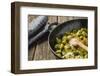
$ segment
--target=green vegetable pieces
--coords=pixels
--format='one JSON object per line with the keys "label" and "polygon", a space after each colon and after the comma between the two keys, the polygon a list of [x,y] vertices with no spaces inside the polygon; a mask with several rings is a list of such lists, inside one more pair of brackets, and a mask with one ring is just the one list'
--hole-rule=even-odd
{"label": "green vegetable pieces", "polygon": [[82,28],[78,29],[77,30],[75,29],[69,32],[65,32],[65,34],[60,37],[56,37],[56,42],[54,47],[56,52],[56,55],[60,57],[60,58],[67,59],[84,59],[88,58],[88,52],[80,47],[78,46],[73,46],[69,44],[69,40],[74,37],[79,39],[84,45],[88,46],[88,33],[87,28]]}

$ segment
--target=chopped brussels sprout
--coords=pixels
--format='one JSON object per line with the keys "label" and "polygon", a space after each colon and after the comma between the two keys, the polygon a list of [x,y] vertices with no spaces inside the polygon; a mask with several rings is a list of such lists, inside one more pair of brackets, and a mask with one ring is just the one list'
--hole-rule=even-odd
{"label": "chopped brussels sprout", "polygon": [[57,55],[58,56],[65,59],[83,59],[88,58],[88,52],[82,48],[78,46],[74,46],[69,44],[69,40],[74,37],[75,37],[81,41],[84,45],[88,46],[88,32],[87,28],[82,28],[78,29],[76,31],[76,29],[69,32],[65,32],[65,34],[60,37],[56,37],[56,42],[54,48],[55,46],[55,51]]}

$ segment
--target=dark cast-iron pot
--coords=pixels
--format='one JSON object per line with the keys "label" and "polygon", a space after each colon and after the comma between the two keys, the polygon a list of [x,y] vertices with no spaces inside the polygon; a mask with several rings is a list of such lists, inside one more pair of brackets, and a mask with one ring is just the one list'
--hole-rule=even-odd
{"label": "dark cast-iron pot", "polygon": [[62,58],[58,56],[57,57],[55,50],[54,46],[55,46],[56,41],[56,37],[58,37],[62,35],[66,32],[69,32],[74,29],[79,29],[83,27],[87,28],[88,20],[86,19],[77,19],[73,20],[67,21],[66,22],[59,24],[57,22],[50,24],[49,24],[46,26],[45,27],[43,31],[42,30],[39,34],[38,33],[36,37],[35,35],[35,37],[30,40],[32,41],[29,41],[29,45],[35,41],[40,38],[44,35],[45,35],[46,32],[49,32],[48,40],[48,44],[50,48],[50,49],[54,55],[58,58]]}

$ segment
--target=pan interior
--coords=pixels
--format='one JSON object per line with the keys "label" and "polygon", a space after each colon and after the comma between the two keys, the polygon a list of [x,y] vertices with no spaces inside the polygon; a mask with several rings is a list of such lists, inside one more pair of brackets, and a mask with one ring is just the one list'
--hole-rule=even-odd
{"label": "pan interior", "polygon": [[52,31],[49,36],[49,44],[52,52],[56,55],[55,52],[54,44],[55,46],[56,37],[58,37],[62,35],[66,32],[69,32],[74,29],[79,29],[83,27],[88,28],[87,26],[88,22],[88,20],[86,19],[76,19],[78,20],[73,20],[65,22],[61,24]]}

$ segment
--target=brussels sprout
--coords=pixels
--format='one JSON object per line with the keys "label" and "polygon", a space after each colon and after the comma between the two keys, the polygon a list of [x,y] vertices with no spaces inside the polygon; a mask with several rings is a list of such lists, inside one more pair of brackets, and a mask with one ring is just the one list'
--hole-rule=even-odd
{"label": "brussels sprout", "polygon": [[67,53],[67,49],[65,52],[64,50],[60,53],[63,55],[65,55]]}
{"label": "brussels sprout", "polygon": [[57,56],[58,56],[65,59],[79,59],[88,58],[88,52],[82,48],[78,46],[74,46],[69,44],[70,39],[75,37],[76,38],[80,40],[81,42],[87,46],[88,46],[88,32],[87,34],[88,30],[85,28],[81,28],[77,30],[73,30],[69,32],[65,32],[65,34],[60,37],[56,37],[56,43],[54,47],[55,47],[55,49]]}
{"label": "brussels sprout", "polygon": [[58,49],[60,45],[61,44],[56,44],[55,47],[55,49]]}
{"label": "brussels sprout", "polygon": [[83,57],[79,55],[74,57],[76,58],[74,59],[83,59]]}
{"label": "brussels sprout", "polygon": [[82,31],[82,35],[85,36],[87,35],[85,31]]}
{"label": "brussels sprout", "polygon": [[57,37],[56,40],[57,43],[61,43],[61,39]]}
{"label": "brussels sprout", "polygon": [[88,57],[87,53],[84,57],[84,58],[88,58]]}
{"label": "brussels sprout", "polygon": [[67,43],[67,40],[62,40],[62,43],[65,44]]}
{"label": "brussels sprout", "polygon": [[61,50],[57,50],[56,53],[61,53]]}
{"label": "brussels sprout", "polygon": [[62,38],[62,40],[67,40],[67,36],[65,34]]}
{"label": "brussels sprout", "polygon": [[83,36],[78,37],[82,40],[83,38]]}
{"label": "brussels sprout", "polygon": [[73,37],[70,35],[66,37],[69,39],[71,39]]}
{"label": "brussels sprout", "polygon": [[66,44],[64,47],[65,50],[69,50],[67,49],[71,48],[69,44]]}
{"label": "brussels sprout", "polygon": [[74,58],[74,54],[72,52],[68,52],[68,53],[64,55],[65,60],[66,59],[70,59]]}
{"label": "brussels sprout", "polygon": [[78,36],[82,35],[81,34],[81,31],[79,31],[75,34]]}
{"label": "brussels sprout", "polygon": [[80,52],[77,50],[73,52],[74,54],[74,56],[76,56],[80,55]]}
{"label": "brussels sprout", "polygon": [[64,44],[61,43],[59,47],[61,49],[63,49],[64,45]]}
{"label": "brussels sprout", "polygon": [[60,53],[56,53],[57,56],[60,57],[61,57],[61,54]]}

